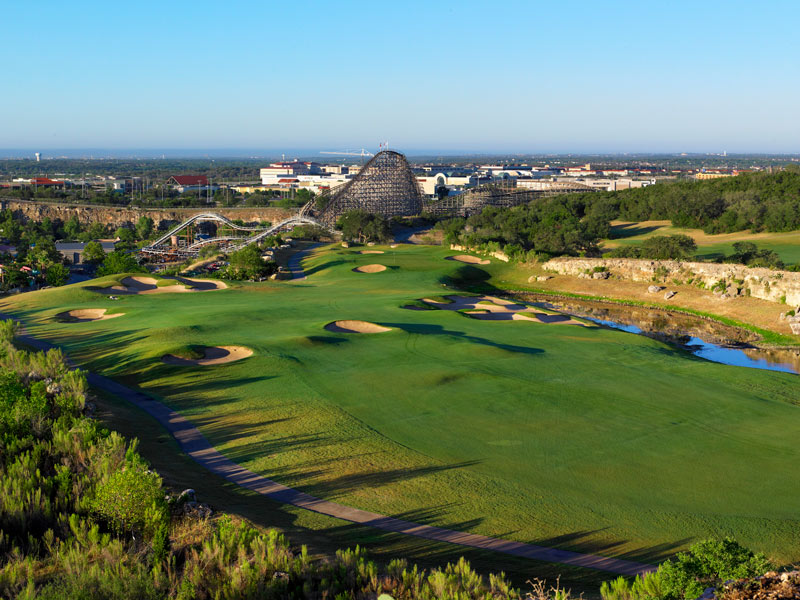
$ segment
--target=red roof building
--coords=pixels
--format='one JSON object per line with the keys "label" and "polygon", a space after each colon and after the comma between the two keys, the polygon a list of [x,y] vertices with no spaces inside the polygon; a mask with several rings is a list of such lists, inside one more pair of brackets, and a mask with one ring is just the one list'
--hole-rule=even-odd
{"label": "red roof building", "polygon": [[182,186],[208,186],[208,180],[206,176],[198,175],[180,175],[176,176],[171,176],[167,183]]}

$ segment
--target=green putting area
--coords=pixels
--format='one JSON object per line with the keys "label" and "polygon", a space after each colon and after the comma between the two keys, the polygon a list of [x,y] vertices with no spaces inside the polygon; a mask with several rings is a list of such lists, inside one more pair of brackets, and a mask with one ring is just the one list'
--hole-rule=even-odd
{"label": "green putting area", "polygon": [[[129,294],[114,300],[93,289],[112,288],[123,275],[4,299],[1,312],[23,321],[29,334],[60,345],[77,364],[144,391],[188,417],[220,452],[250,470],[322,498],[407,520],[549,546],[655,563],[698,538],[729,535],[781,562],[800,561],[800,482],[795,473],[800,457],[800,379],[794,375],[710,363],[652,339],[557,318],[553,311],[531,310],[532,318],[505,318],[502,304],[483,299],[446,309],[457,282],[490,282],[509,265],[469,264],[445,259],[458,253],[437,247],[401,245],[370,256],[334,245],[316,249],[303,262],[306,280],[228,284],[228,288],[187,293]],[[239,347],[253,351],[244,360],[201,366],[163,362],[165,354],[197,361],[203,349]],[[65,321],[59,313],[91,309],[123,314],[112,319]],[[367,274],[353,270],[378,263],[387,268]],[[155,427],[142,412],[141,428]]]}

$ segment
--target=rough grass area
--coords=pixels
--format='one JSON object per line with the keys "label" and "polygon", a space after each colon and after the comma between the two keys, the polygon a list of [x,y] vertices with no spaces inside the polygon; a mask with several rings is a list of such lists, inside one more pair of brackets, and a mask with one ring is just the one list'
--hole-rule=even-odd
{"label": "rough grass area", "polygon": [[[521,321],[489,322],[442,310],[418,311],[400,309],[404,304],[441,294],[443,282],[463,280],[493,282],[516,267],[505,265],[468,266],[444,260],[448,249],[410,246],[385,260],[397,269],[380,278],[354,277],[350,270],[375,259],[328,246],[317,250],[303,263],[309,278],[294,282],[242,283],[214,293],[125,296],[114,302],[82,289],[87,283],[7,298],[0,309],[24,321],[30,334],[58,343],[77,363],[142,389],[189,417],[221,452],[249,469],[326,499],[411,520],[516,540],[656,562],[696,538],[728,534],[782,562],[800,561],[796,500],[799,496],[797,432],[800,428],[800,377],[714,364],[648,338],[602,328],[552,327]],[[180,346],[244,345],[255,351],[247,361],[190,371],[161,363],[160,357]],[[125,318],[74,325],[55,323],[53,314],[82,306],[122,310]],[[322,327],[333,320],[364,320],[393,328],[386,334],[350,336],[328,333]]]}

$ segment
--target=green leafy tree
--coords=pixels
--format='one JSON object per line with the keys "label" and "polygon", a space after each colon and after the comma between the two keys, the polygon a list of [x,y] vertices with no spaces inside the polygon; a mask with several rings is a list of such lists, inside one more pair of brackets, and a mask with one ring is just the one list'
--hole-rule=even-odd
{"label": "green leafy tree", "polygon": [[123,273],[146,272],[137,262],[133,255],[125,252],[115,251],[106,255],[101,265],[96,272],[99,277],[115,274]]}
{"label": "green leafy tree", "polygon": [[81,224],[75,215],[72,215],[64,224],[63,229],[65,238],[70,240],[74,240],[78,239],[82,231],[82,227]]}
{"label": "green leafy tree", "polygon": [[343,237],[349,240],[361,243],[366,243],[370,241],[379,242],[384,242],[392,239],[391,229],[389,223],[383,216],[356,209],[347,212],[340,217],[336,226],[342,231]]}
{"label": "green leafy tree", "polygon": [[137,222],[136,227],[136,235],[139,240],[146,240],[151,236],[153,232],[154,222],[152,218],[145,216],[141,216]]}
{"label": "green leafy tree", "polygon": [[69,278],[69,269],[60,263],[53,263],[46,271],[46,281],[48,285],[56,287],[65,285]]}
{"label": "green leafy tree", "polygon": [[86,243],[82,255],[83,261],[92,264],[97,264],[105,260],[106,254],[101,244],[96,241],[91,241]]}
{"label": "green leafy tree", "polygon": [[121,227],[116,230],[115,235],[120,241],[124,243],[131,244],[135,243],[136,239],[136,233],[132,229],[125,227]]}
{"label": "green leafy tree", "polygon": [[249,245],[242,249],[233,253],[229,257],[229,274],[235,279],[253,279],[265,276],[271,271],[270,266],[262,259],[260,250],[255,245]]}

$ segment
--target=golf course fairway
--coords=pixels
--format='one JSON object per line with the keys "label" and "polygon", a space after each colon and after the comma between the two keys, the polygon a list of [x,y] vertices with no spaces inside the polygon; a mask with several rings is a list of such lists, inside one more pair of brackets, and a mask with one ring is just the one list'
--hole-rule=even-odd
{"label": "golf course fairway", "polygon": [[[352,270],[375,263],[376,257],[332,245],[316,249],[303,262],[306,280],[228,284],[228,288],[198,292],[122,295],[116,301],[91,289],[117,286],[123,275],[6,298],[0,311],[23,322],[29,335],[60,345],[76,364],[144,391],[189,418],[224,456],[255,472],[324,499],[409,520],[508,539],[647,562],[660,560],[698,538],[729,535],[783,563],[800,561],[800,479],[795,475],[800,459],[800,379],[795,375],[714,364],[646,337],[582,324],[480,319],[454,310],[408,310],[403,305],[458,292],[442,286],[456,277],[490,280],[497,264],[467,264],[445,259],[456,254],[438,246],[377,246],[384,270],[366,275]],[[235,362],[205,366],[165,364],[164,355],[186,356],[200,347],[247,347],[253,354]],[[58,313],[92,309],[124,314],[113,319],[66,323]],[[387,329],[375,334],[326,330],[327,323],[365,322]],[[155,426],[143,413],[142,428]]]}

